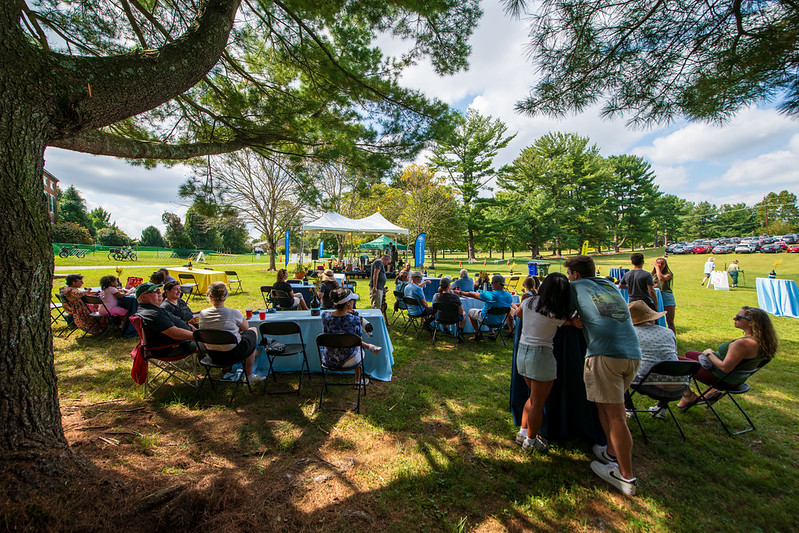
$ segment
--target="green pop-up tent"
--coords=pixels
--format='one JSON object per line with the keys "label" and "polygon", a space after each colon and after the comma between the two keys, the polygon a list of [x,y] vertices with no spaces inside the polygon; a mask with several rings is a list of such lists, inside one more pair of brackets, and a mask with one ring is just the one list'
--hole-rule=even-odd
{"label": "green pop-up tent", "polygon": [[383,250],[388,247],[392,245],[396,246],[398,251],[407,250],[407,246],[396,242],[384,235],[381,236],[369,242],[360,245],[358,249],[362,250],[375,249],[379,250]]}

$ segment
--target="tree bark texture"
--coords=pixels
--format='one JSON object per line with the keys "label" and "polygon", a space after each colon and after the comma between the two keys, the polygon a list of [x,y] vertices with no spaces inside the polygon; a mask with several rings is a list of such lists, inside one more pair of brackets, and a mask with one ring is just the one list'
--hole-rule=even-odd
{"label": "tree bark texture", "polygon": [[11,85],[4,76],[0,81],[0,202],[4,213],[0,219],[0,292],[4,296],[0,300],[0,422],[0,448],[5,459],[13,459],[18,452],[36,453],[36,449],[66,448],[67,444],[62,431],[57,392],[50,323],[49,298],[52,286],[53,254],[50,242],[50,223],[42,188],[46,122],[41,109],[31,107],[25,94],[29,88]]}
{"label": "tree bark texture", "polygon": [[68,448],[61,424],[52,343],[49,307],[54,264],[50,236],[50,224],[43,192],[44,150],[51,141],[90,131],[154,107],[186,91],[211,69],[223,52],[240,0],[206,0],[201,2],[196,22],[185,35],[159,50],[146,50],[114,57],[72,57],[38,48],[28,40],[20,26],[21,1],[0,1],[0,201],[3,211],[0,221],[0,423],[0,462],[42,457],[53,450]]}

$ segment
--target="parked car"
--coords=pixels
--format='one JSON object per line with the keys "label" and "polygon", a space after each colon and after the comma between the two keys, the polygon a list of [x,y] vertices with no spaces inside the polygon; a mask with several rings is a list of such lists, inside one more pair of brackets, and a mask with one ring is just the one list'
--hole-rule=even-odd
{"label": "parked car", "polygon": [[781,240],[776,240],[773,244],[780,246],[783,250],[786,250],[788,245],[785,241]]}
{"label": "parked car", "polygon": [[756,251],[754,246],[749,244],[746,244],[742,242],[742,243],[736,246],[735,251],[737,253],[753,253]]}
{"label": "parked car", "polygon": [[782,240],[785,242],[789,244],[795,244],[799,243],[799,235],[795,234],[787,234],[782,236]]}
{"label": "parked car", "polygon": [[697,245],[693,247],[692,252],[695,254],[700,254],[709,253],[710,251],[709,247],[705,245]]}
{"label": "parked car", "polygon": [[772,244],[767,244],[762,246],[760,251],[763,253],[778,253],[783,251],[782,247],[779,245],[775,243],[770,243]]}
{"label": "parked car", "polygon": [[727,244],[722,244],[715,246],[712,250],[712,254],[724,254],[731,253],[735,251],[735,245]]}
{"label": "parked car", "polygon": [[675,246],[672,253],[680,255],[683,254],[691,254],[692,252],[692,248],[688,246]]}
{"label": "parked car", "polygon": [[799,244],[791,244],[793,245],[789,245],[786,251],[790,253],[799,253]]}

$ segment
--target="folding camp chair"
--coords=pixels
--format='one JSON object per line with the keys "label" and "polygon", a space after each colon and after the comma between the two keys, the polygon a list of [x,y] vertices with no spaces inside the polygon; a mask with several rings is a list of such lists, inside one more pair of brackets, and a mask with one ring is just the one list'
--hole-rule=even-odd
{"label": "folding camp chair", "polygon": [[[276,376],[273,367],[274,360],[280,357],[293,357],[302,353],[302,358],[297,395],[301,393],[302,385],[303,371],[307,371],[309,381],[310,379],[310,370],[306,352],[306,348],[300,327],[297,323],[288,321],[268,321],[260,324],[259,328],[262,338],[260,344],[263,348],[269,363],[269,370],[264,383],[264,393],[267,393],[267,387],[269,375],[272,375],[274,381],[277,382]],[[273,342],[275,337],[295,336],[299,335],[299,344],[293,343],[282,344],[281,349],[275,349]],[[277,392],[269,394],[286,394],[286,392]]]}
{"label": "folding camp chair", "polygon": [[[486,316],[478,321],[478,325],[477,332],[482,332],[483,325],[488,329],[489,335],[496,327],[497,331],[496,335],[500,338],[505,346],[508,346],[503,335],[502,337],[502,329],[507,325],[508,319],[507,321],[511,308],[509,307],[492,307],[487,309]],[[485,337],[484,335],[483,340],[485,345]]]}
{"label": "folding camp chair", "polygon": [[[317,347],[319,352],[320,364],[322,370],[323,384],[321,389],[318,410],[322,408],[323,397],[328,385],[327,379],[328,372],[349,372],[357,368],[361,368],[361,377],[360,381],[353,383],[330,383],[329,385],[344,386],[354,386],[358,388],[358,394],[356,408],[356,412],[360,413],[360,408],[361,390],[366,396],[366,377],[363,366],[363,356],[362,339],[358,335],[341,333],[339,334],[327,333],[323,333],[317,336],[316,341]],[[360,361],[356,364],[344,367],[332,367],[325,364],[322,357],[323,348],[355,348],[361,351]]]}
{"label": "folding camp chair", "polygon": [[272,289],[271,294],[271,300],[273,307],[279,311],[286,311],[295,310],[296,306],[292,297],[287,292],[280,290]]}
{"label": "folding camp chair", "polygon": [[[64,314],[63,303],[61,303],[60,299],[57,299],[55,295],[51,295],[50,309],[51,313],[51,326],[53,326],[57,323],[59,319],[63,319],[66,321]],[[52,312],[55,311],[55,314]]]}
{"label": "folding camp chair", "polygon": [[[769,362],[771,359],[763,359],[755,368],[749,369],[736,369],[726,374],[711,384],[703,384],[706,389],[702,392],[702,387],[694,375],[693,381],[698,391],[700,391],[699,398],[694,404],[704,403],[713,413],[719,421],[727,433],[732,436],[752,431],[756,429],[752,421],[739,403],[735,400],[735,395],[743,394],[749,391],[751,387],[745,382],[747,380]],[[733,432],[712,404],[720,402],[724,397],[729,397],[735,406],[745,418],[748,424],[746,428],[739,431]],[[708,393],[714,389],[720,392],[721,396],[708,398]],[[732,378],[738,380],[744,377],[744,382],[739,384],[731,384],[727,382]],[[738,364],[740,365],[747,363],[747,359]]]}
{"label": "folding camp chair", "polygon": [[237,284],[236,292],[243,292],[243,288],[241,284],[241,280],[238,275],[235,271],[224,271],[227,277],[228,285],[232,290],[232,284]]}
{"label": "folding camp chair", "polygon": [[406,333],[409,326],[413,326],[418,335],[421,329],[423,314],[423,308],[415,298],[411,297],[403,297],[403,302],[405,303],[407,310],[407,323],[402,333]]}
{"label": "folding camp chair", "polygon": [[[681,443],[686,440],[683,430],[670,407],[668,402],[678,401],[689,387],[690,379],[702,366],[697,362],[681,360],[677,361],[663,361],[652,366],[648,372],[638,384],[633,384],[625,394],[625,403],[628,407],[628,412],[631,412],[641,431],[645,443],[650,443],[638,413],[652,414],[648,409],[636,409],[633,399],[636,393],[641,394],[658,401],[659,405],[665,402],[665,408],[676,425],[681,437]],[[674,377],[685,377],[685,381],[682,386],[671,388],[646,384],[648,380],[656,375]]]}
{"label": "folding camp chair", "polygon": [[[152,363],[159,370],[151,378],[149,374],[144,384],[144,391],[145,397],[154,393],[171,378],[191,387],[197,387],[197,369],[194,343],[178,342],[153,349],[148,347],[141,317],[132,314],[128,319],[138,333],[144,352],[144,357],[148,364]],[[178,349],[182,347],[185,351]]]}
{"label": "folding camp chair", "polygon": [[[217,363],[213,360],[214,351],[206,348],[204,343],[222,345],[231,344],[236,345],[238,341],[233,333],[228,331],[209,329],[196,329],[193,334],[197,347],[199,363],[205,370],[205,374],[196,390],[194,399],[195,403],[200,390],[206,381],[210,383],[212,390],[214,389],[214,383],[230,385],[235,385],[233,393],[230,398],[229,403],[231,407],[241,382],[241,378],[233,381],[212,378],[210,371],[213,369],[225,369],[231,366],[231,364],[237,364],[242,362],[251,354],[244,354],[239,361],[232,362],[227,362],[223,364]],[[247,372],[243,372],[244,380],[249,391],[252,392]]]}
{"label": "folding camp chair", "polygon": [[266,308],[270,307],[271,301],[271,296],[272,286],[269,285],[265,286],[261,286],[260,290],[261,290],[262,297]]}

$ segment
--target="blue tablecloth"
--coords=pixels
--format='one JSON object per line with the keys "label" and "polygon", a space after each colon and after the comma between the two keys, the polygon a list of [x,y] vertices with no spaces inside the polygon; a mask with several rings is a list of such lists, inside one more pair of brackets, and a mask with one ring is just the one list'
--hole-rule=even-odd
{"label": "blue tablecloth", "polygon": [[[384,347],[379,354],[373,354],[367,350],[364,351],[364,368],[367,375],[379,381],[392,381],[393,347],[382,313],[378,310],[372,309],[359,310],[359,315],[371,323],[374,329],[372,338],[364,334],[364,341],[373,344]],[[319,352],[316,345],[316,337],[322,333],[321,316],[312,317],[309,311],[281,311],[266,314],[266,321],[292,321],[298,323],[301,329],[311,372],[321,373],[321,368]],[[275,360],[274,366],[275,372],[298,372],[301,367],[301,354],[293,357],[280,357]],[[256,357],[253,372],[263,377],[267,375],[269,365],[266,356],[260,355]],[[290,343],[299,342],[299,335],[292,338],[288,336],[276,337],[281,343]],[[261,323],[256,310],[253,319],[248,320],[250,326],[258,327]],[[235,365],[234,370],[238,369],[241,365]]]}
{"label": "blue tablecloth", "polygon": [[799,318],[799,289],[793,280],[764,278],[756,278],[756,286],[758,305],[763,310],[776,316],[783,316]]}
{"label": "blue tablecloth", "polygon": [[[662,296],[660,289],[655,288],[655,291],[657,299],[657,311],[660,312],[664,311],[664,308]],[[629,295],[627,289],[618,289],[625,300],[625,301],[629,302]],[[667,327],[665,316],[660,318],[656,321],[659,326]]]}
{"label": "blue tablecloth", "polygon": [[611,268],[609,274],[610,276],[615,278],[617,281],[621,281],[622,277],[631,269],[628,268]]}
{"label": "blue tablecloth", "polygon": [[[553,351],[557,362],[557,377],[549,397],[544,407],[544,419],[539,433],[549,441],[565,441],[576,439],[592,444],[606,444],[606,440],[599,421],[595,405],[587,400],[583,378],[583,365],[586,346],[583,336],[579,329],[572,327],[560,327],[554,339]],[[515,337],[512,361],[509,408],[516,426],[520,426],[522,413],[525,401],[529,398],[529,391],[523,378],[516,370],[516,354],[521,327],[520,320],[516,319]]]}
{"label": "blue tablecloth", "polygon": [[423,280],[425,281],[429,280],[431,282],[423,286],[423,290],[426,299],[428,303],[432,303],[433,297],[436,293],[440,285],[441,278],[435,277],[424,277]]}

